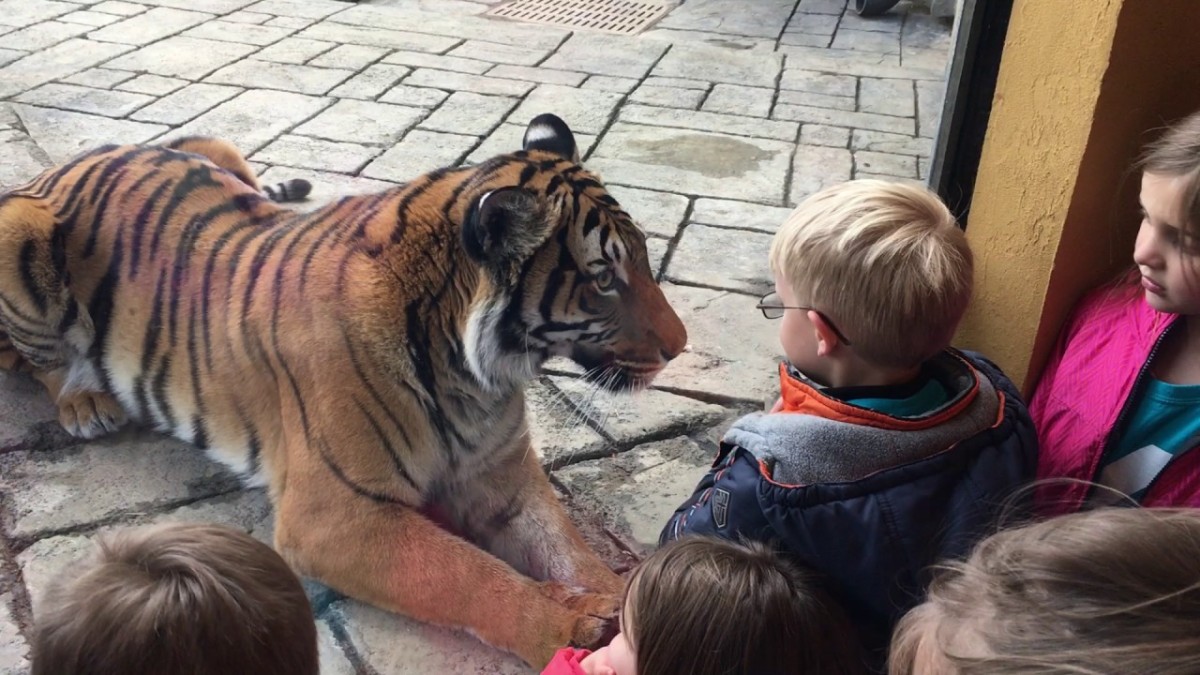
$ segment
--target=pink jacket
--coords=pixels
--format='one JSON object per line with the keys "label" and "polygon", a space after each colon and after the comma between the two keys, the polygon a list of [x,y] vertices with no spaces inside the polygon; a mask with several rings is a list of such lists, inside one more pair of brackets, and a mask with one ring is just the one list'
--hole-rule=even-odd
{"label": "pink jacket", "polygon": [[558,651],[543,670],[541,675],[586,675],[584,671],[579,663],[592,652],[588,650],[565,647]]}
{"label": "pink jacket", "polygon": [[[1148,375],[1147,365],[1166,330],[1179,316],[1161,313],[1151,308],[1140,294],[1132,298],[1121,289],[1105,286],[1085,297],[1066,326],[1033,395],[1029,408],[1040,440],[1038,479],[1068,478],[1094,482],[1107,443],[1134,391]],[[1145,506],[1200,506],[1200,453],[1193,448],[1173,460],[1153,482],[1141,502]],[[1089,484],[1071,483],[1040,485],[1035,496],[1039,511],[1048,516],[1079,510],[1089,493]]]}

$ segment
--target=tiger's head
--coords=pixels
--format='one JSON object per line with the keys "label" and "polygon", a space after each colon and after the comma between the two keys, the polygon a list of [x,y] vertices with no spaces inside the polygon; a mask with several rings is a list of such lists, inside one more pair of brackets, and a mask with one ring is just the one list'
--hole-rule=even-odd
{"label": "tiger's head", "polygon": [[470,312],[465,333],[467,359],[472,372],[485,386],[497,387],[526,381],[536,375],[545,361],[552,356],[567,356],[587,370],[588,378],[611,390],[634,390],[646,387],[668,362],[683,352],[687,338],[685,327],[657,285],[649,264],[645,235],[596,177],[581,167],[573,133],[559,117],[545,113],[533,119],[526,130],[522,151],[489,159],[477,166],[462,190],[472,197],[462,225],[462,241],[467,254],[480,265],[485,279]]}

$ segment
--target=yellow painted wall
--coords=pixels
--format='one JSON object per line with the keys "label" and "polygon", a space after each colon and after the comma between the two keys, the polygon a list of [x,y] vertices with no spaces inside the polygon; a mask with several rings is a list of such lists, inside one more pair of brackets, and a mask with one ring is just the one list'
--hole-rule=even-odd
{"label": "yellow painted wall", "polygon": [[1137,174],[1129,169],[1149,131],[1200,107],[1200,0],[1017,0],[1011,20],[973,200],[968,236],[977,257],[976,295],[956,343],[991,355],[1028,392],[1048,355],[1064,319],[1082,292],[1112,277],[1129,264],[1136,217]]}

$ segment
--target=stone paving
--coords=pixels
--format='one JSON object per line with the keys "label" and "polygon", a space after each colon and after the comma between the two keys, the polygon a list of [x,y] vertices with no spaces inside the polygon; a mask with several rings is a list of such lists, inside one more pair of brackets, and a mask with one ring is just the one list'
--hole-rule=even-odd
{"label": "stone paving", "polygon": [[[667,296],[689,327],[691,349],[665,370],[651,391],[620,399],[582,387],[570,364],[558,364],[529,390],[535,442],[564,499],[591,542],[614,564],[626,568],[654,546],[660,524],[692,487],[713,456],[713,442],[732,418],[773,398],[777,327],[754,310],[754,299],[770,285],[765,263],[770,237],[793,204],[820,187],[853,177],[924,178],[940,108],[951,28],[906,3],[881,18],[863,19],[846,9],[846,0],[688,0],[639,37],[622,37],[489,19],[487,1],[382,0],[358,4],[319,0],[0,0],[0,190],[100,143],[149,141],[196,133],[221,135],[240,146],[266,181],[305,176],[315,184],[311,206],[340,194],[380,190],[436,167],[472,162],[517,148],[526,122],[538,112],[555,111],[573,127],[586,159],[649,234],[649,249]],[[54,408],[35,382],[0,372],[0,673],[27,673],[27,637],[42,586],[81,552],[97,532],[131,523],[176,519],[230,522],[270,541],[270,510],[262,490],[242,490],[234,478],[186,444],[131,430],[90,443],[69,439],[56,424]],[[312,584],[325,673],[528,673],[529,668],[463,634],[420,624],[370,608]]]}

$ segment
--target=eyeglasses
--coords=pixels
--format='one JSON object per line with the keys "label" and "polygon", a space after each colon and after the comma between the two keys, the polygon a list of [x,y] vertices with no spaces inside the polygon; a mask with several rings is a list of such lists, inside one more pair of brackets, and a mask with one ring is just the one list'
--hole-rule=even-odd
{"label": "eyeglasses", "polygon": [[826,314],[812,307],[800,306],[784,306],[778,293],[772,292],[762,297],[756,306],[757,309],[761,310],[765,318],[772,320],[783,318],[786,309],[792,309],[816,312],[833,331],[839,340],[846,346],[851,346],[852,344]]}

